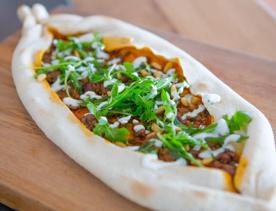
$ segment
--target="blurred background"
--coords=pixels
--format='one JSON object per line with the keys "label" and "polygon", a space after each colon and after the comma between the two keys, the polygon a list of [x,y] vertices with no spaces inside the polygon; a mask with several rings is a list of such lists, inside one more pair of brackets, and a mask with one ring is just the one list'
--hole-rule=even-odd
{"label": "blurred background", "polygon": [[20,24],[16,16],[16,8],[21,4],[31,4],[39,2],[45,5],[50,11],[57,12],[61,8],[67,7],[69,12],[73,11],[87,15],[102,14],[116,17],[154,31],[159,31],[171,33],[176,33],[184,37],[194,40],[255,55],[269,59],[276,60],[276,0],[197,0],[116,0],[37,0],[0,0],[0,24],[1,28],[0,35],[0,41],[20,28]]}
{"label": "blurred background", "polygon": [[[86,15],[91,15],[100,14],[115,17],[140,26],[155,32],[169,33],[173,33],[186,38],[213,45],[261,57],[270,60],[276,60],[276,0],[116,0],[36,0],[0,0],[0,42],[5,40],[11,35],[20,29],[20,23],[17,18],[16,13],[17,7],[22,4],[26,4],[31,5],[37,2],[44,4],[48,10],[54,13],[64,11]],[[10,209],[0,204],[0,211]]]}

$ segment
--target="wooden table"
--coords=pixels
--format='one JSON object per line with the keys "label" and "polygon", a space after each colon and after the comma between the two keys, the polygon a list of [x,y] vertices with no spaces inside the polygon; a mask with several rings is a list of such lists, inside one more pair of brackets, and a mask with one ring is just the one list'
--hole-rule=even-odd
{"label": "wooden table", "polygon": [[256,2],[262,0],[168,0],[121,0],[117,1],[116,6],[109,6],[114,4],[114,0],[72,0],[74,7],[79,11],[86,14],[104,14],[119,18],[152,29],[177,33],[187,38],[248,53],[276,60],[276,21],[263,10]]}
{"label": "wooden table", "polygon": [[[53,209],[64,210],[142,210],[143,208],[133,203],[122,197],[110,189],[89,173],[78,165],[68,157],[49,140],[45,136],[35,124],[25,110],[17,96],[11,76],[10,64],[12,53],[18,39],[18,35],[14,35],[0,45],[0,165],[0,202],[6,204],[11,207],[24,210],[49,210]],[[276,62],[271,61],[231,51],[185,39],[171,33],[161,33],[160,35],[171,41],[181,48],[187,51],[204,64],[220,78],[228,84],[245,98],[257,106],[260,110],[264,112],[270,121],[275,131],[276,127],[276,86],[275,82],[276,76]]]}

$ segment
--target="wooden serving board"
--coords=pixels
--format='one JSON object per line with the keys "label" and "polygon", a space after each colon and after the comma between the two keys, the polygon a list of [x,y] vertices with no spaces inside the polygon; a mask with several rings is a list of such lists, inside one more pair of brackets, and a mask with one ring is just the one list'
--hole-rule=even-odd
{"label": "wooden serving board", "polygon": [[[17,209],[22,210],[138,210],[144,209],[117,194],[88,172],[77,164],[66,155],[48,139],[44,135],[32,120],[24,108],[19,99],[16,92],[11,75],[11,59],[13,50],[20,36],[17,34],[0,44],[0,202]],[[158,33],[162,36],[189,53],[200,61],[205,65],[222,80],[229,85],[242,96],[250,102],[257,106],[269,119],[275,131],[276,125],[276,62],[262,59],[255,57],[211,46],[182,38],[174,34]]]}

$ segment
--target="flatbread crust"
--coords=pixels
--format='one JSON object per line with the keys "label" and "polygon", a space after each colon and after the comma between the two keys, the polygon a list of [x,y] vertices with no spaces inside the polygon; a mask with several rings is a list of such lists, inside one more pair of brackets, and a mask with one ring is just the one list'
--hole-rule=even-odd
{"label": "flatbread crust", "polygon": [[[276,157],[273,133],[269,122],[261,112],[231,89],[191,56],[165,40],[147,31],[132,25],[112,18],[101,16],[84,17],[66,14],[48,16],[47,10],[41,5],[37,4],[31,9],[25,5],[18,9],[19,16],[23,23],[22,36],[13,54],[12,67],[12,73],[18,94],[25,107],[37,124],[50,140],[52,141],[74,160],[117,192],[133,201],[146,207],[161,210],[272,210],[276,208]],[[231,114],[238,110],[248,111],[252,116],[253,120],[248,129],[249,138],[245,145],[237,172],[234,178],[235,185],[240,194],[232,193],[233,188],[230,176],[223,171],[215,169],[207,168],[172,166],[166,166],[158,168],[152,168],[144,164],[148,160],[147,155],[121,148],[109,142],[87,130],[58,97],[46,82],[39,82],[33,78],[34,71],[32,67],[37,60],[37,55],[49,47],[53,38],[47,27],[57,29],[59,33],[66,35],[80,33],[86,33],[96,31],[100,32],[105,36],[124,36],[133,38],[133,44],[138,47],[148,46],[155,52],[168,58],[179,57],[186,76],[192,87],[193,94],[214,93],[222,96],[222,101],[215,106],[207,107],[208,111],[218,120],[224,113]]]}

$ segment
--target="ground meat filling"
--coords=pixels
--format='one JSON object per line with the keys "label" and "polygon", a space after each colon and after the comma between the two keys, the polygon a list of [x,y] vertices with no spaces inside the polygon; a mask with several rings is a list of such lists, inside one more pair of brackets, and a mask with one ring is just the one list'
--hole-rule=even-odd
{"label": "ground meat filling", "polygon": [[89,130],[93,130],[97,122],[97,120],[94,115],[87,113],[89,114],[85,114],[82,118],[81,116],[80,120]]}
{"label": "ground meat filling", "polygon": [[[121,124],[118,120],[126,115],[116,114],[115,115],[110,113],[106,117],[109,124],[114,126],[114,128],[126,128],[128,131],[127,139],[126,143],[120,143],[125,146],[140,146],[140,147],[154,139],[158,139],[159,134],[166,133],[165,128],[161,129],[155,122],[149,121],[150,122],[140,120],[138,116],[131,116],[131,119],[127,123]],[[187,126],[191,126],[195,128],[203,128],[213,123],[213,118],[207,110],[205,109],[200,110],[195,116],[191,117],[188,114],[183,120],[183,116],[188,113],[192,112],[203,104],[200,96],[191,94],[190,88],[183,88],[177,99],[172,97],[171,99],[176,100],[177,106],[176,118],[181,123]],[[80,102],[81,95],[91,90],[101,97],[96,103],[96,107],[111,95],[111,87],[106,88],[103,82],[95,83],[89,82],[88,77],[84,77],[86,78],[79,80],[80,84],[77,91],[69,81],[67,87],[56,92],[60,99],[62,100],[66,97],[70,97]],[[235,172],[239,159],[238,154],[232,151],[227,150],[216,157],[212,157],[209,163],[203,163],[199,155],[204,149],[197,150],[189,145],[183,145],[192,156],[208,167],[217,168],[224,170],[233,176]],[[69,107],[79,120],[92,132],[98,122],[95,113],[91,114],[89,110],[84,106],[83,101],[76,107]],[[167,67],[169,62],[161,60],[158,64],[158,58],[147,58],[149,64],[154,66],[155,73],[150,73],[151,69],[144,69],[137,73],[140,77],[152,76],[150,77],[160,78],[165,75],[166,71],[172,67],[176,69],[176,64],[170,64],[173,66]],[[125,49],[109,52],[109,59],[105,62],[109,62],[114,59],[119,58],[120,62],[118,63],[121,65],[125,62],[132,62],[139,57],[147,57],[149,54],[141,55],[133,48],[125,48]],[[177,157],[174,151],[170,151],[166,146],[161,143],[160,147],[155,145],[153,147],[159,159],[166,162],[171,162],[176,161]],[[61,75],[64,71],[56,70],[52,70],[46,74],[46,79],[49,84],[53,84]],[[126,86],[135,81],[118,72],[115,79]],[[49,50],[44,53],[42,61],[49,64],[52,62],[52,54],[56,48],[52,46]],[[157,105],[156,116],[161,119],[164,119],[165,109],[161,107],[163,106]],[[221,148],[221,144],[206,141],[209,149],[214,150]],[[175,87],[181,83],[181,77],[185,79],[182,72],[176,71],[176,75],[180,77],[172,83]],[[187,159],[187,163],[190,165],[194,165],[192,162]],[[135,129],[136,125],[141,125],[140,129]]]}
{"label": "ground meat filling", "polygon": [[50,72],[47,74],[46,80],[51,84],[55,82],[58,78],[60,75],[60,71],[59,70],[55,70]]}
{"label": "ground meat filling", "polygon": [[163,161],[167,162],[171,162],[176,160],[172,155],[170,151],[168,149],[164,148],[160,148],[158,152],[158,158]]}
{"label": "ground meat filling", "polygon": [[107,94],[108,90],[104,87],[103,83],[92,83],[88,82],[83,85],[84,92],[90,91],[94,91],[95,93],[104,97],[108,95]]}
{"label": "ground meat filling", "polygon": [[235,173],[236,167],[238,163],[239,159],[239,157],[236,153],[229,150],[224,151],[226,152],[221,153],[217,156],[216,160],[215,160],[208,165],[209,167],[218,168],[224,170],[229,173],[229,174],[233,176]]}

